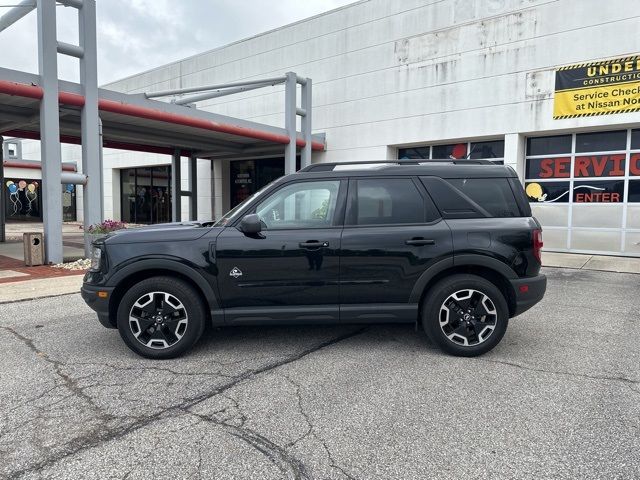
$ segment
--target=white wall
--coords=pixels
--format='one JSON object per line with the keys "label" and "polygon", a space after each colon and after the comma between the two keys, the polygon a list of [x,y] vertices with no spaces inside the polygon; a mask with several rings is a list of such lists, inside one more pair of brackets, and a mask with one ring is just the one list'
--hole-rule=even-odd
{"label": "white wall", "polygon": [[[371,0],[358,3],[110,84],[108,88],[134,93],[263,77],[290,71],[313,78],[314,132],[326,132],[328,152],[315,155],[314,161],[387,158],[396,151],[389,146],[600,126],[640,123],[640,113],[566,120],[552,120],[554,70],[557,66],[638,53],[637,3],[624,0],[455,0]],[[199,108],[271,124],[284,125],[282,88],[275,87],[198,103]],[[506,157],[507,163],[518,164],[521,159]],[[508,155],[521,150],[510,147]]]}

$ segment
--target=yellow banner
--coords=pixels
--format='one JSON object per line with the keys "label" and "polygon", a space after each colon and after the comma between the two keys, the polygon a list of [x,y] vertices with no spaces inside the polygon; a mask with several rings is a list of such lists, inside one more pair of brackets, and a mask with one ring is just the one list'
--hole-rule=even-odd
{"label": "yellow banner", "polygon": [[553,119],[560,119],[640,111],[640,57],[636,56],[598,62],[562,67],[556,71],[556,78]]}

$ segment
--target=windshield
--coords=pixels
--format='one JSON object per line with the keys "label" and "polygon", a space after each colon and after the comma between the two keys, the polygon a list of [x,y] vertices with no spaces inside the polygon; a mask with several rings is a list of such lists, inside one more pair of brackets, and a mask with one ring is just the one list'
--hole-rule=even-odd
{"label": "windshield", "polygon": [[275,181],[268,184],[247,198],[230,210],[217,221],[212,225],[218,227],[222,227],[227,225],[233,222],[236,218],[238,212],[244,209],[244,207],[256,200],[257,198],[261,197],[264,193]]}

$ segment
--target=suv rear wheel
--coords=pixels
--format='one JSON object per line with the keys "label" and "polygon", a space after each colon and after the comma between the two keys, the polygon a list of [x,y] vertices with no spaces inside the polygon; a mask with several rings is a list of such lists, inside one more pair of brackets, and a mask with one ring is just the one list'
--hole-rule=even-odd
{"label": "suv rear wheel", "polygon": [[476,356],[487,352],[498,344],[506,331],[509,317],[507,303],[501,291],[492,283],[476,275],[458,274],[442,280],[430,289],[423,305],[422,314],[423,328],[430,339],[448,353],[459,356]]}
{"label": "suv rear wheel", "polygon": [[169,277],[152,277],[136,284],[125,293],[120,302],[117,315],[117,324],[120,335],[128,347],[141,356],[154,359],[165,359],[177,357],[189,349],[198,341],[204,330],[206,314],[203,303],[196,291],[182,280]]}

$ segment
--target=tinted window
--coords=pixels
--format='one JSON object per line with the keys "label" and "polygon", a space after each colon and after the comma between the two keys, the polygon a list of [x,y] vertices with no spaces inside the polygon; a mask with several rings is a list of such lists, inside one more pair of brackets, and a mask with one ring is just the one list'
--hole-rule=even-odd
{"label": "tinted window", "polygon": [[433,145],[433,152],[432,159],[462,159],[466,158],[467,154],[467,143],[457,143],[459,144],[437,145]]}
{"label": "tinted window", "polygon": [[356,215],[355,224],[360,225],[425,223],[425,211],[424,200],[412,180],[403,178],[389,179],[365,179],[356,181]]}
{"label": "tinted window", "polygon": [[627,130],[620,130],[622,131],[604,132],[599,132],[580,134],[576,134],[576,152],[597,152],[604,151],[625,150],[626,148]]}
{"label": "tinted window", "polygon": [[471,143],[470,158],[473,159],[485,159],[504,158],[504,143],[503,139],[498,141],[481,142]]}
{"label": "tinted window", "polygon": [[257,205],[256,212],[268,229],[308,228],[321,227],[327,227],[332,225],[340,182],[336,180],[334,181],[301,182],[285,186]]}
{"label": "tinted window", "polygon": [[628,199],[629,202],[640,203],[640,180],[630,180],[629,182]]}
{"label": "tinted window", "polygon": [[569,202],[570,184],[567,180],[567,182],[527,182],[525,186],[525,191],[530,202],[535,203],[565,203]]}
{"label": "tinted window", "polygon": [[471,178],[467,179],[446,179],[449,183],[483,208],[493,217],[517,217],[521,215],[516,202],[514,195],[506,178]]}
{"label": "tinted window", "polygon": [[545,155],[556,154],[571,153],[571,135],[563,135],[559,136],[537,137],[527,138],[527,155]]}
{"label": "tinted window", "polygon": [[429,159],[429,155],[430,147],[426,146],[427,147],[423,147],[407,148],[399,149],[398,154],[398,159]]}
{"label": "tinted window", "polygon": [[640,149],[640,129],[636,130],[633,130],[631,136],[631,148],[634,149]]}

